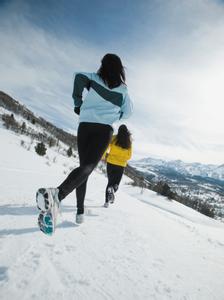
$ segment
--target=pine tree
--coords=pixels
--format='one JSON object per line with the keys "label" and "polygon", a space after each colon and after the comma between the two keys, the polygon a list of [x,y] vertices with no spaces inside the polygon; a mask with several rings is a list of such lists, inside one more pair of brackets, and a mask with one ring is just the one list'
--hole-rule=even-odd
{"label": "pine tree", "polygon": [[67,153],[68,157],[71,157],[73,153],[71,146],[70,148],[69,146],[69,150],[68,148]]}
{"label": "pine tree", "polygon": [[43,142],[40,142],[39,144],[38,142],[35,148],[36,153],[41,156],[44,156],[45,155],[47,150]]}

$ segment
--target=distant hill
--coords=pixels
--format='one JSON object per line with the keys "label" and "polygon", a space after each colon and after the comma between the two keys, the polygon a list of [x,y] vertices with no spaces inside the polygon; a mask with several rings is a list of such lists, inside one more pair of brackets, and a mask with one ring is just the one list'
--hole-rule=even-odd
{"label": "distant hill", "polygon": [[27,122],[38,125],[39,126],[46,132],[50,133],[56,140],[59,140],[75,149],[77,148],[77,137],[67,132],[62,129],[57,127],[48,121],[47,121],[43,118],[39,116],[37,116],[26,107],[19,102],[8,95],[1,91],[0,92],[0,107],[1,107],[11,112],[24,118]]}
{"label": "distant hill", "polygon": [[224,164],[221,165],[203,164],[197,162],[193,163],[186,163],[180,160],[174,160],[168,161],[161,159],[157,159],[148,157],[135,162],[135,165],[142,166],[145,168],[149,167],[149,169],[153,172],[154,169],[160,169],[169,170],[185,176],[199,176],[205,178],[211,178],[215,179],[222,180],[224,181]]}
{"label": "distant hill", "polygon": [[203,203],[209,203],[214,209],[215,215],[224,218],[224,165],[217,166],[209,164],[209,165],[198,163],[185,163],[180,160],[167,161],[162,159],[157,159],[148,157],[143,159],[131,162],[131,166],[142,175],[145,180],[149,181],[152,185],[162,181],[167,183],[174,194],[182,198],[186,197],[196,203],[200,202]]}

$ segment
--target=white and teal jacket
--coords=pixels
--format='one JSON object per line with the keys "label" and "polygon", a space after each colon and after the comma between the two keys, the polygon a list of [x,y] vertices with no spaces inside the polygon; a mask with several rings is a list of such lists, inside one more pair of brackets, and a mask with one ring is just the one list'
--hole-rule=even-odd
{"label": "white and teal jacket", "polygon": [[[116,121],[120,119],[124,119],[128,118],[131,114],[133,109],[133,105],[128,94],[126,85],[122,84],[118,87],[111,89],[105,85],[102,79],[95,73],[85,73],[75,73],[73,94],[72,95],[74,102],[75,107],[80,107],[80,112],[79,123],[84,122],[98,123],[112,125]],[[83,102],[83,92],[85,88],[89,91],[88,92]]]}

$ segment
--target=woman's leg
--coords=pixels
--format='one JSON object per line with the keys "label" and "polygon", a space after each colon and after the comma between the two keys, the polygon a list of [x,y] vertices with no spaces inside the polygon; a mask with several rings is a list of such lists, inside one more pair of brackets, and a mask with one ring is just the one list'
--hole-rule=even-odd
{"label": "woman's leg", "polygon": [[86,193],[87,179],[86,181],[82,183],[79,187],[77,187],[76,191],[77,207],[77,214],[83,214],[84,212],[84,202]]}
{"label": "woman's leg", "polygon": [[106,189],[105,198],[107,199],[104,201],[108,202],[111,195],[111,187],[113,190],[113,192],[115,192],[117,191],[121,180],[123,175],[124,169],[124,167],[111,164],[107,163],[107,169],[108,183]]}
{"label": "woman's leg", "polygon": [[[102,124],[92,123],[80,123],[78,131],[78,147],[82,153],[81,155],[82,157],[80,160],[80,166],[72,171],[65,180],[59,187],[59,199],[61,200],[63,199],[76,188],[86,181],[87,181],[88,177],[96,166],[100,160],[110,141],[112,136],[113,130],[111,126]],[[83,187],[86,188],[86,185]],[[79,201],[79,199],[76,200]]]}
{"label": "woman's leg", "polygon": [[[84,201],[86,193],[87,179],[80,185],[76,188],[76,192],[77,210],[77,214],[83,214],[84,212]],[[88,134],[86,137],[85,135],[81,133],[81,136],[79,133],[78,144],[78,150],[79,160],[80,166],[84,164],[88,147],[89,138]]]}

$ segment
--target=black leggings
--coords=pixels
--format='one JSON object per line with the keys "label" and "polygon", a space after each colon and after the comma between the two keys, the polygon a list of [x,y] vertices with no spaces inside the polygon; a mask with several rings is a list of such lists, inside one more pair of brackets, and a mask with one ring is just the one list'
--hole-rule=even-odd
{"label": "black leggings", "polygon": [[59,191],[59,198],[60,202],[63,199],[76,188],[77,203],[78,213],[84,213],[84,200],[85,198],[87,181],[89,176],[97,165],[109,144],[113,133],[113,129],[110,125],[94,123],[81,122],[78,128],[77,141],[78,139],[78,152],[79,156],[80,166],[72,171],[60,186],[58,187]]}
{"label": "black leggings", "polygon": [[117,191],[121,180],[123,175],[124,169],[124,167],[107,163],[107,169],[108,183],[106,189],[105,197],[105,201],[108,202],[108,188],[112,186],[115,193]]}

